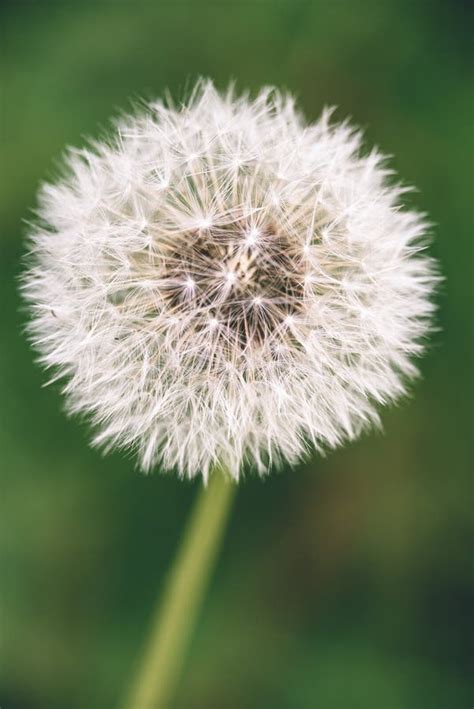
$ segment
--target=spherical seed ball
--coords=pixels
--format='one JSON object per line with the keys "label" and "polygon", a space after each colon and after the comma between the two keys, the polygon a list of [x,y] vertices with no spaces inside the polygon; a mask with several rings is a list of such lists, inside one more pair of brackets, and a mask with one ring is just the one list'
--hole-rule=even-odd
{"label": "spherical seed ball", "polygon": [[310,446],[320,450],[335,447],[379,420],[376,407],[404,394],[406,382],[418,373],[411,359],[420,353],[433,309],[430,297],[436,279],[432,262],[422,253],[427,225],[422,215],[399,208],[403,188],[386,180],[389,173],[379,152],[361,155],[361,135],[346,123],[331,126],[327,110],[315,124],[306,125],[290,97],[265,89],[255,98],[218,93],[210,82],[200,82],[186,105],[149,104],[143,112],[120,121],[111,140],[68,153],[66,174],[60,183],[44,185],[40,194],[39,221],[31,236],[31,258],[22,288],[33,312],[29,331],[43,363],[62,379],[69,411],[86,413],[95,425],[97,445],[135,449],[141,469],[174,468],[183,476],[207,475],[218,461],[237,479],[246,463],[263,473],[282,459],[294,464]]}

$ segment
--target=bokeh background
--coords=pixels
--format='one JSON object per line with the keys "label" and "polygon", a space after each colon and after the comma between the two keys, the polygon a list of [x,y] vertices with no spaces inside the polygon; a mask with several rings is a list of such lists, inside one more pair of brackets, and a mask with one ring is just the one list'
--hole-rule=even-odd
{"label": "bokeh background", "polygon": [[315,119],[325,104],[338,105],[338,118],[348,115],[365,128],[368,146],[374,143],[393,156],[393,164],[405,181],[419,188],[408,200],[432,216],[436,238],[431,251],[440,260],[446,280],[439,293],[439,326],[410,399],[383,414],[385,433],[374,434],[327,456],[261,480],[249,476],[241,486],[219,563],[190,651],[175,705],[177,709],[313,709],[465,709],[474,703],[470,676],[473,583],[471,578],[472,526],[469,468],[472,397],[470,392],[472,193],[472,78],[469,41],[472,25],[467,2],[392,0],[366,2],[281,0],[212,0],[65,2],[19,1],[1,4],[2,145],[1,276],[1,430],[2,499],[1,570],[2,637],[0,706],[4,709],[108,709],[125,693],[146,633],[150,615],[198,487],[158,473],[146,477],[134,472],[132,461],[118,454],[104,458],[88,447],[88,427],[63,415],[59,387],[48,388],[21,331],[26,319],[17,291],[26,227],[40,179],[53,178],[65,144],[83,145],[86,136],[100,136],[110,116],[130,106],[130,99],[159,96],[167,86],[177,99],[198,74],[212,76],[221,87],[233,76],[241,88],[272,84],[292,90],[309,119]]}

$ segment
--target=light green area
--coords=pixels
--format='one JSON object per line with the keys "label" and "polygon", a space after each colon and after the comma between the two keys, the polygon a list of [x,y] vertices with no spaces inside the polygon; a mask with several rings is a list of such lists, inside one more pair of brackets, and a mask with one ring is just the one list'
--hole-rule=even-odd
{"label": "light green area", "polygon": [[1,4],[1,165],[0,296],[3,335],[0,352],[2,500],[1,561],[2,642],[0,703],[3,709],[109,709],[125,696],[153,607],[199,486],[157,474],[145,478],[132,470],[134,462],[119,454],[102,458],[88,447],[88,425],[64,418],[59,388],[41,388],[45,380],[21,332],[25,321],[16,287],[26,226],[39,180],[56,175],[56,165],[65,144],[81,145],[86,135],[99,136],[111,115],[130,106],[130,98],[159,96],[167,86],[176,97],[199,73],[213,77],[221,87],[233,76],[241,88],[273,84],[293,90],[310,120],[327,104],[336,104],[339,118],[349,115],[366,130],[367,141],[396,156],[392,163],[405,181],[419,188],[408,200],[431,216],[436,239],[431,251],[441,262],[446,280],[439,295],[439,325],[411,399],[382,414],[386,434],[374,434],[331,455],[259,481],[251,477],[240,488],[225,547],[191,647],[175,709],[442,709],[472,706],[469,668],[472,579],[469,575],[472,500],[468,474],[472,420],[471,362],[472,304],[472,87],[468,3],[400,0],[369,1],[225,0],[34,2],[19,0]]}
{"label": "light green area", "polygon": [[127,701],[123,705],[125,709],[149,708],[164,709],[172,703],[182,679],[183,665],[207,589],[212,575],[227,523],[232,502],[238,485],[217,470],[210,477],[209,484],[201,487],[171,568],[168,574],[148,631],[148,639],[137,665],[136,672]]}

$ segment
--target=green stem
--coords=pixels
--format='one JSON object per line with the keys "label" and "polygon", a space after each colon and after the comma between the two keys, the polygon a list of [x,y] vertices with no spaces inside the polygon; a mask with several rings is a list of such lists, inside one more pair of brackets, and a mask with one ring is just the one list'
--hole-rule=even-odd
{"label": "green stem", "polygon": [[125,708],[130,709],[162,709],[168,706],[179,680],[185,654],[205,593],[214,562],[224,533],[225,524],[236,487],[219,469],[211,475],[209,484],[200,491],[187,526],[182,542],[169,576],[166,581],[162,598],[155,612],[149,637],[136,680]]}

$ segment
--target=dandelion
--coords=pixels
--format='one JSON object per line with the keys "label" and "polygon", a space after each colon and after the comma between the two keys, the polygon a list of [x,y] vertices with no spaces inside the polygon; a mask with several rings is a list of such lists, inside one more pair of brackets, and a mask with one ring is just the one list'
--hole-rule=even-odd
{"label": "dandelion", "polygon": [[[185,106],[151,102],[140,113],[119,120],[113,138],[81,150],[70,150],[63,180],[41,188],[37,223],[32,232],[30,262],[23,280],[23,293],[31,308],[30,336],[53,380],[62,379],[69,412],[86,414],[94,425],[96,445],[135,450],[141,469],[175,469],[182,477],[207,479],[219,467],[237,481],[247,466],[263,474],[283,461],[296,463],[310,448],[321,452],[338,446],[379,422],[378,406],[398,399],[418,372],[413,359],[421,354],[434,308],[431,297],[437,278],[433,261],[424,254],[428,225],[423,215],[402,208],[401,199],[406,189],[393,181],[384,157],[379,152],[361,153],[361,134],[347,123],[332,124],[329,109],[312,126],[305,123],[292,98],[270,88],[255,97],[217,92],[210,81],[200,81]],[[233,486],[220,475],[212,475],[208,488],[201,493],[164,596],[129,707],[168,706],[223,529]]]}
{"label": "dandelion", "polygon": [[86,414],[95,425],[95,444],[135,450],[142,469],[173,468],[186,477],[207,476],[218,462],[237,480],[247,464],[264,473],[283,460],[295,464],[310,447],[322,451],[357,437],[364,429],[379,422],[377,406],[399,398],[417,371],[412,359],[421,353],[433,309],[430,297],[435,280],[433,264],[423,253],[427,228],[424,216],[399,206],[405,188],[387,181],[390,174],[380,153],[361,154],[361,134],[346,123],[331,126],[329,110],[314,125],[305,125],[291,98],[269,88],[252,100],[231,90],[221,96],[210,82],[201,81],[184,107],[152,102],[142,113],[120,120],[113,138],[83,150],[70,150],[63,181],[41,188],[38,223],[31,235],[31,264],[22,288],[34,314],[28,329],[45,365],[63,382],[69,412]]}

